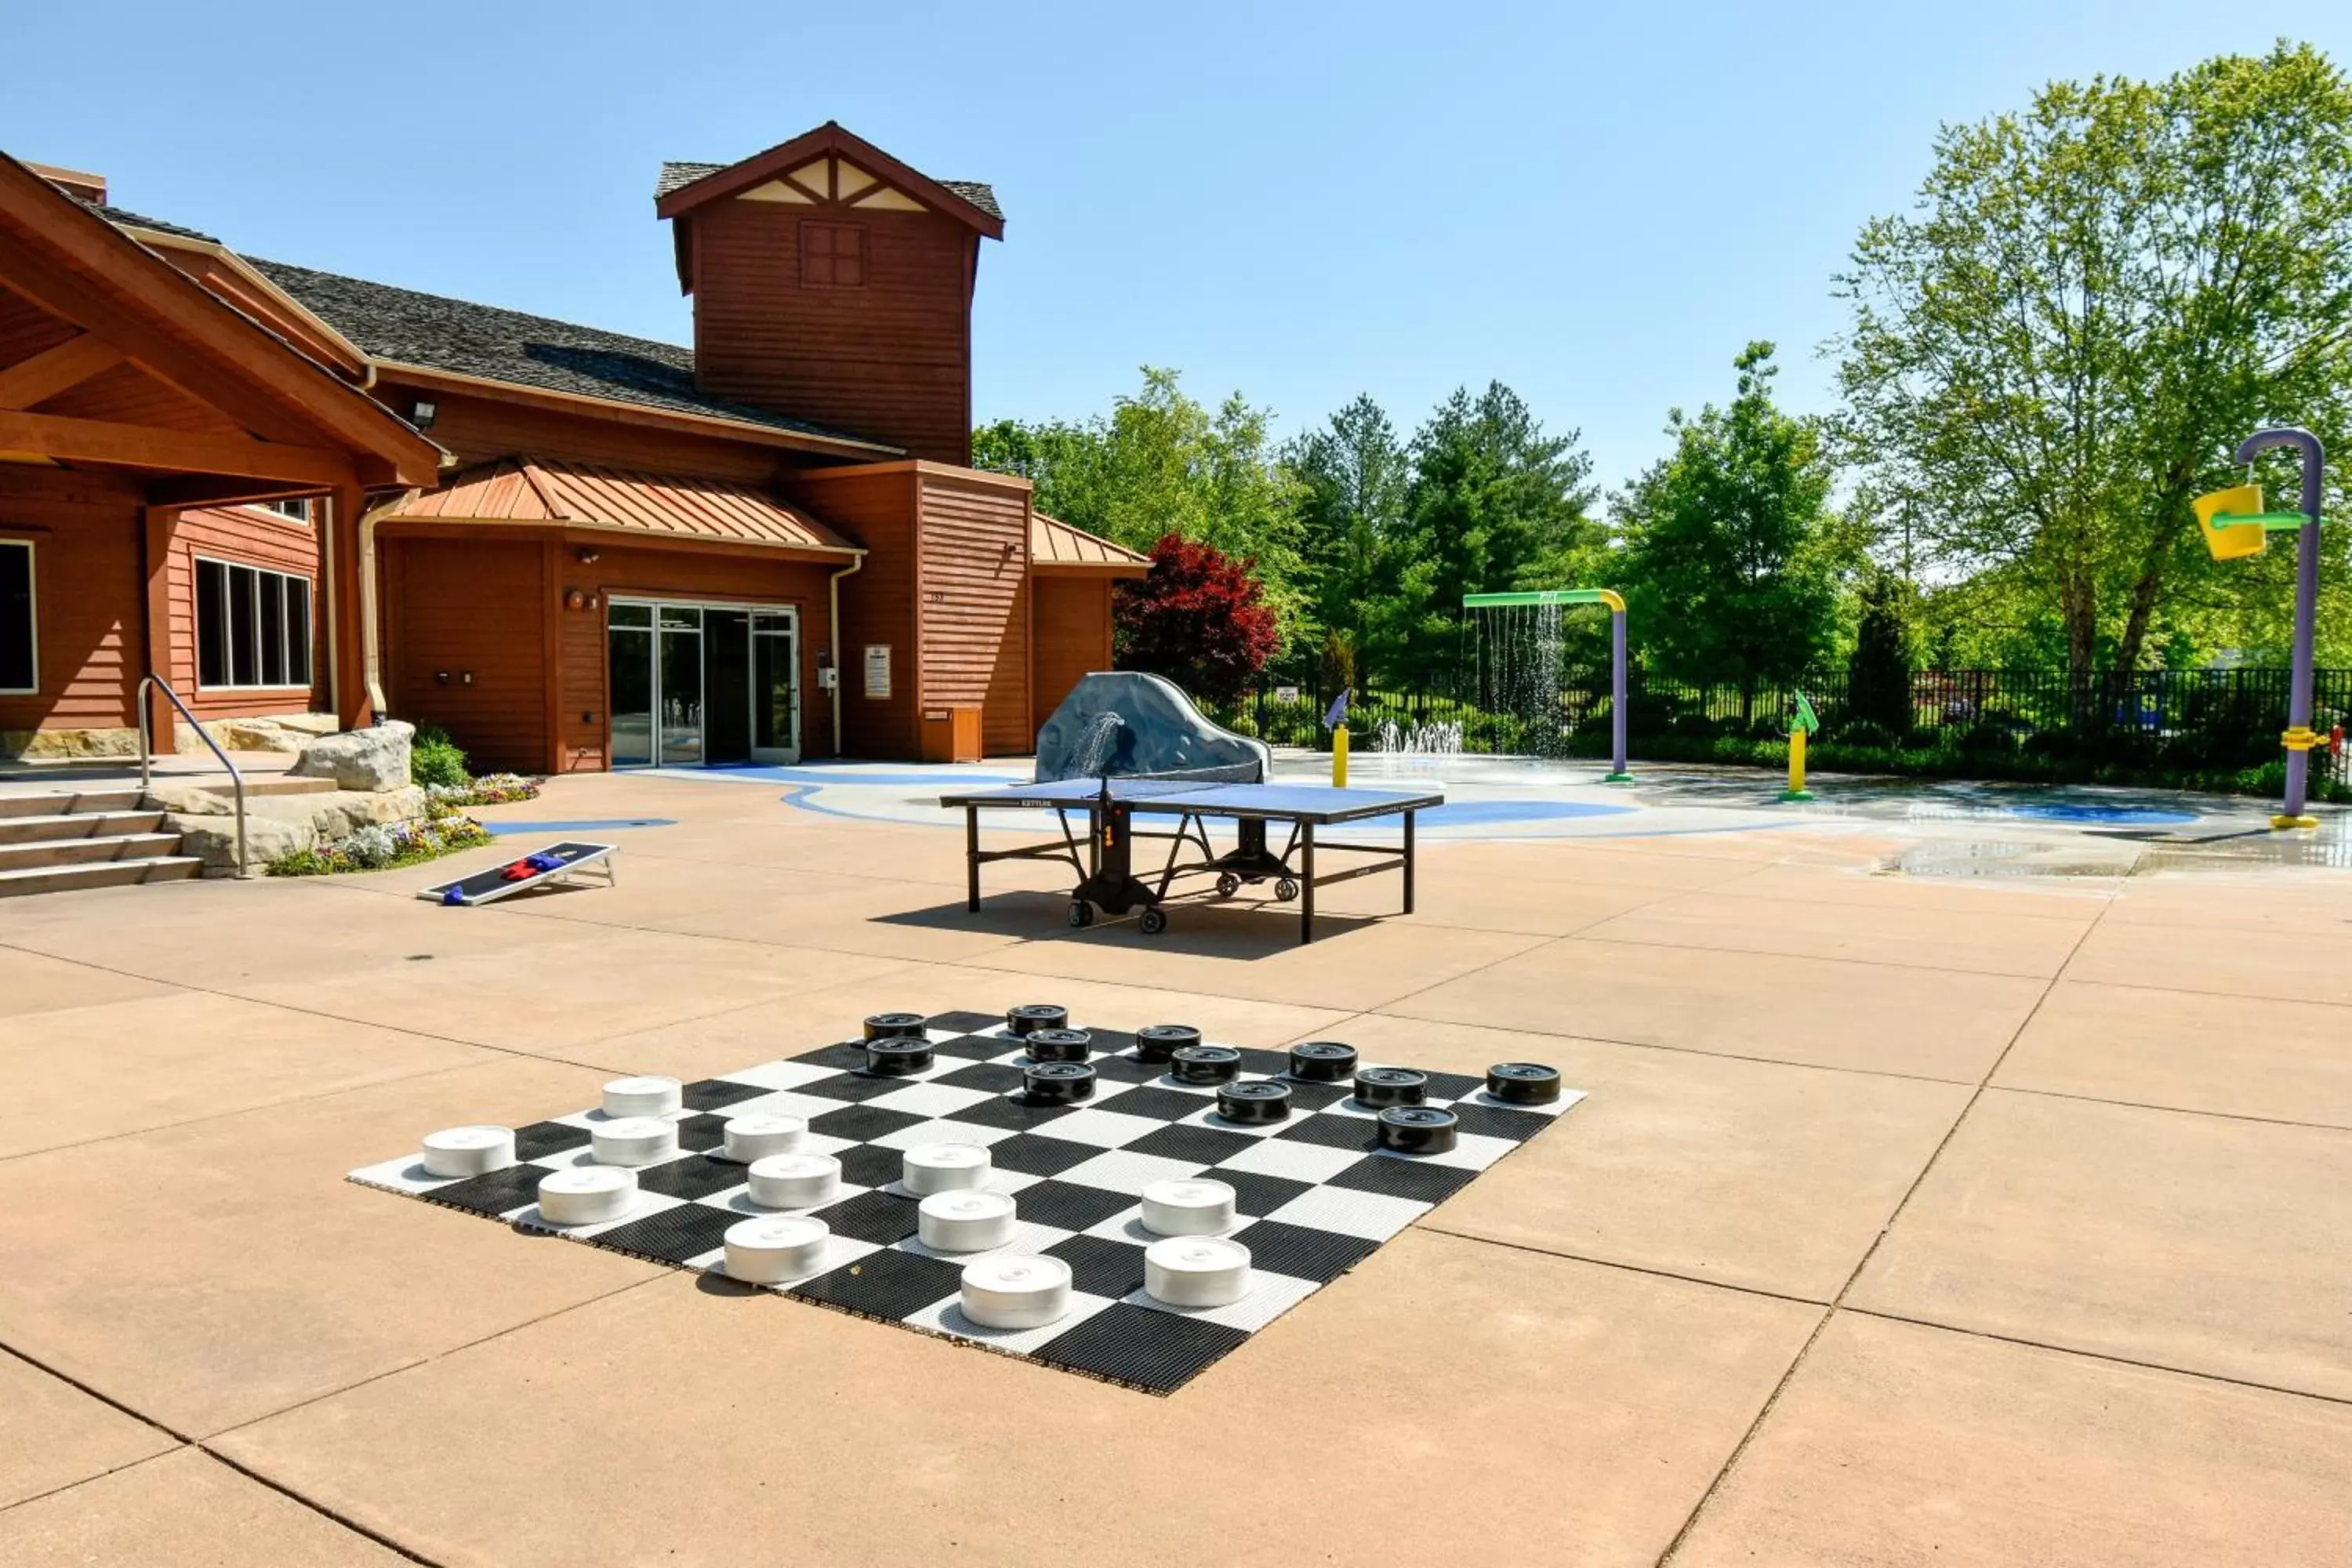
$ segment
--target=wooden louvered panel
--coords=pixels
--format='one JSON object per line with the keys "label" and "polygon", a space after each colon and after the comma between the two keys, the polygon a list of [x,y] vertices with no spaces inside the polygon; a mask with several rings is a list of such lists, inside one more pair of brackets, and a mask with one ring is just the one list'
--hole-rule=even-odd
{"label": "wooden louvered panel", "polygon": [[990,484],[925,474],[922,498],[922,698],[926,708],[977,704],[982,708],[982,743],[991,754],[1025,752],[1034,740],[1028,708],[1026,563],[1029,496],[1025,486]]}

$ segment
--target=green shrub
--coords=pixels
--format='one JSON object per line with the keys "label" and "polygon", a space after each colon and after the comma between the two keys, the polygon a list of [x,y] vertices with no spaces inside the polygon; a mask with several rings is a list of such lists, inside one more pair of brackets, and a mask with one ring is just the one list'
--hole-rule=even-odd
{"label": "green shrub", "polygon": [[470,782],[465,752],[456,745],[445,729],[436,726],[419,727],[412,741],[411,783],[420,785],[464,786]]}

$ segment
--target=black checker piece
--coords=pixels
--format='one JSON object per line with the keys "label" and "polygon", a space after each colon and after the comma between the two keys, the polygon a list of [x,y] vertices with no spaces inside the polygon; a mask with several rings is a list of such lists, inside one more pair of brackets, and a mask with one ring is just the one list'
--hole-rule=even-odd
{"label": "black checker piece", "polygon": [[1072,1269],[1074,1289],[1116,1300],[1141,1288],[1145,1276],[1144,1248],[1138,1245],[1095,1237],[1075,1236],[1048,1247],[1045,1255],[1064,1260]]}
{"label": "black checker piece", "polygon": [[1527,1111],[1465,1102],[1458,1102],[1449,1107],[1457,1115],[1460,1133],[1504,1138],[1516,1142],[1525,1142],[1552,1124],[1554,1118]]}
{"label": "black checker piece", "polygon": [[1182,1316],[1120,1301],[1087,1319],[1034,1352],[1037,1359],[1059,1366],[1111,1378],[1160,1392],[1172,1391],[1244,1342],[1248,1337],[1244,1331],[1201,1319]]}
{"label": "black checker piece", "polygon": [[[1020,1133],[989,1146],[994,1168],[1043,1176],[1054,1176],[1104,1152],[1096,1146],[1031,1133]],[[1027,1217],[1028,1191],[1014,1194],[1023,1217]]]}
{"label": "black checker piece", "polygon": [[978,1126],[1020,1130],[1040,1128],[1081,1108],[1076,1105],[1032,1105],[1020,1096],[1006,1096],[989,1100],[949,1114],[943,1121]]}
{"label": "black checker piece", "polygon": [[886,1249],[793,1288],[790,1295],[838,1305],[884,1318],[901,1319],[935,1302],[960,1295],[961,1265],[903,1251]]}
{"label": "black checker piece", "polygon": [[802,1087],[793,1092],[851,1103],[862,1102],[907,1087],[910,1080],[904,1077],[871,1076],[860,1073],[845,1073],[821,1079]]}
{"label": "black checker piece", "polygon": [[917,1199],[898,1197],[882,1192],[870,1192],[814,1212],[814,1217],[824,1220],[835,1233],[885,1247],[916,1234],[919,1223]]}
{"label": "black checker piece", "polygon": [[678,1142],[681,1149],[699,1153],[721,1147],[725,1141],[725,1125],[729,1117],[714,1112],[686,1117],[677,1123]]}
{"label": "black checker piece", "polygon": [[1237,1232],[1231,1238],[1250,1249],[1253,1267],[1297,1279],[1328,1282],[1378,1248],[1380,1242],[1263,1219]]}
{"label": "black checker piece", "polygon": [[1433,1204],[1441,1202],[1476,1177],[1476,1171],[1435,1164],[1415,1158],[1374,1154],[1328,1179],[1327,1185]]}
{"label": "black checker piece", "polygon": [[1202,1126],[1173,1125],[1160,1128],[1122,1147],[1132,1152],[1211,1165],[1239,1155],[1257,1144],[1259,1140],[1247,1134]]}
{"label": "black checker piece", "polygon": [[553,1154],[588,1146],[593,1136],[587,1129],[550,1120],[516,1129],[517,1159],[526,1162],[542,1159]]}
{"label": "black checker piece", "polygon": [[860,1069],[865,1066],[866,1058],[862,1042],[842,1042],[818,1048],[790,1058],[795,1062],[832,1068],[843,1071]]}
{"label": "black checker piece", "polygon": [[1213,1097],[1148,1085],[1121,1092],[1106,1107],[1125,1114],[1174,1121],[1214,1106]]}
{"label": "black checker piece", "polygon": [[1274,1135],[1276,1139],[1337,1149],[1359,1149],[1369,1152],[1379,1147],[1377,1121],[1371,1118],[1328,1114],[1319,1114],[1295,1121],[1295,1124]]}
{"label": "black checker piece", "polygon": [[956,1068],[929,1080],[952,1087],[1003,1094],[1021,1089],[1025,1081],[1022,1069],[1006,1063],[976,1062],[971,1065]]}
{"label": "black checker piece", "polygon": [[1019,1218],[1060,1229],[1085,1231],[1113,1215],[1137,1206],[1137,1199],[1131,1194],[1048,1179],[1030,1185],[1014,1194]]}
{"label": "black checker piece", "polygon": [[748,1179],[743,1165],[712,1159],[698,1153],[638,1171],[638,1183],[640,1189],[690,1201],[744,1184]]}
{"label": "black checker piece", "polygon": [[742,1215],[690,1203],[601,1232],[593,1239],[599,1245],[636,1255],[679,1264],[722,1247],[725,1231]]}
{"label": "black checker piece", "polygon": [[1004,1037],[972,1035],[964,1035],[933,1044],[934,1055],[982,1061],[1005,1055],[1017,1046],[1017,1042]]}
{"label": "black checker piece", "polygon": [[734,1082],[718,1079],[709,1079],[682,1085],[681,1101],[685,1109],[695,1111],[712,1111],[744,1100],[763,1096],[772,1091],[754,1085]]}
{"label": "black checker piece", "polygon": [[426,1194],[433,1201],[484,1215],[498,1215],[536,1202],[538,1183],[551,1173],[543,1167],[520,1163],[506,1169],[456,1181]]}
{"label": "black checker piece", "polygon": [[946,1012],[926,1019],[926,1028],[933,1030],[951,1030],[967,1033],[980,1033],[1003,1025],[1002,1016],[965,1010]]}
{"label": "black checker piece", "polygon": [[929,1119],[916,1114],[867,1105],[851,1105],[811,1118],[807,1130],[824,1136],[866,1142],[920,1124]]}

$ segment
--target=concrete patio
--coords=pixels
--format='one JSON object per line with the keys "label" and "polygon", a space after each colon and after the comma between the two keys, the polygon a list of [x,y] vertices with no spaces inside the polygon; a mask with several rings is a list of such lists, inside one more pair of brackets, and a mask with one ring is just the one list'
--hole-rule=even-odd
{"label": "concrete patio", "polygon": [[[1865,828],[1425,845],[1420,914],[1393,919],[1385,879],[1337,889],[1325,939],[1297,948],[1290,921],[1246,909],[1188,910],[1157,941],[1122,922],[1070,931],[1050,870],[994,868],[983,913],[963,911],[961,826],[857,822],[787,808],[774,790],[620,775],[570,778],[485,820],[670,819],[620,833],[620,885],[446,910],[413,892],[528,844],[376,878],[171,884],[15,900],[0,921],[0,1561],[13,1563],[1352,1564],[1395,1559],[1474,1564],[2320,1564],[2352,1552],[2352,873],[2315,868],[1990,883],[1870,875],[1894,841]],[[1551,1061],[1591,1097],[1551,1131],[1170,1398],[1162,1400],[362,1189],[341,1173],[460,1121],[526,1121],[587,1103],[618,1072],[703,1076],[838,1039],[877,1008],[998,1007],[1035,999],[1114,1026],[1177,1019],[1238,1044],[1347,1038],[1372,1056],[1459,1070],[1517,1056]]]}

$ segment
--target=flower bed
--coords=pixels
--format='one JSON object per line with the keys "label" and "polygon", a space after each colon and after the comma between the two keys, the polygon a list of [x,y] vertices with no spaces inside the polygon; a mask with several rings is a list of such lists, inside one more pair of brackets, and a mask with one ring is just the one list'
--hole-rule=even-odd
{"label": "flower bed", "polygon": [[437,814],[468,807],[501,805],[537,799],[541,792],[538,781],[517,773],[502,773],[479,776],[464,784],[434,784],[425,786],[428,807]]}
{"label": "flower bed", "polygon": [[329,845],[312,849],[293,852],[270,862],[265,869],[271,876],[303,876],[399,868],[493,842],[488,830],[473,819],[453,812],[416,824],[371,825]]}

